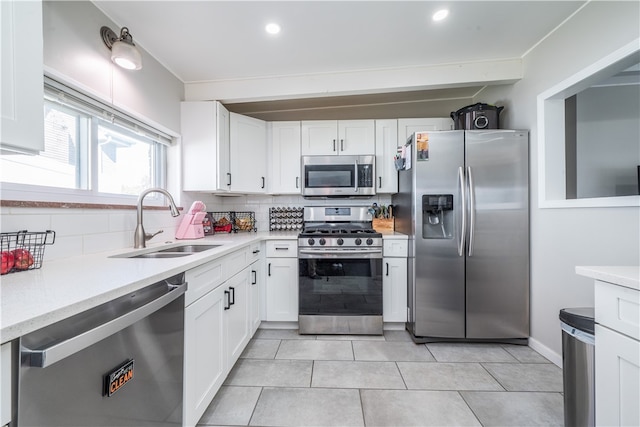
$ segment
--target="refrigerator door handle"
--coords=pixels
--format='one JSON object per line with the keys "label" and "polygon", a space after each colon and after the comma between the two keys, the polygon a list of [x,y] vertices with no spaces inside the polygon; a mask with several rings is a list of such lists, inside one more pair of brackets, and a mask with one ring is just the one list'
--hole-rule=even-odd
{"label": "refrigerator door handle", "polygon": [[466,229],[466,212],[467,210],[466,205],[465,182],[464,171],[462,165],[458,169],[458,178],[460,194],[461,206],[461,227],[460,238],[458,244],[458,254],[461,258],[464,254],[465,243]]}
{"label": "refrigerator door handle", "polygon": [[472,173],[472,169],[469,165],[467,168],[467,176],[469,196],[469,236],[468,255],[470,258],[473,254],[474,245],[475,223],[475,190]]}

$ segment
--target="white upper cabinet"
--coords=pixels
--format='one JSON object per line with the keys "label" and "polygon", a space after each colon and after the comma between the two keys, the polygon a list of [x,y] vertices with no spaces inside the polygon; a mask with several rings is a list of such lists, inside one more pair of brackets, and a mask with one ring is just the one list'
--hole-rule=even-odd
{"label": "white upper cabinet", "polygon": [[298,120],[289,122],[272,122],[268,123],[269,131],[268,157],[269,161],[269,180],[268,192],[271,194],[300,194],[300,180],[301,166],[300,162],[301,148],[301,124]]}
{"label": "white upper cabinet", "polygon": [[43,38],[42,5],[41,1],[24,1],[2,0],[0,4],[1,40],[1,130],[2,128],[0,144],[2,149],[21,152],[34,153],[44,150],[44,124],[43,107],[44,103],[43,74]]}
{"label": "white upper cabinet", "polygon": [[386,193],[391,194],[397,193],[398,189],[398,173],[395,167],[393,156],[397,153],[398,141],[398,121],[394,119],[389,120],[376,120],[375,124],[376,170],[376,192],[380,194]]}
{"label": "white upper cabinet", "polygon": [[261,120],[230,112],[230,129],[231,191],[242,193],[266,193],[267,179],[267,155],[266,132],[266,122]]}
{"label": "white upper cabinet", "polygon": [[253,193],[266,193],[266,122],[256,119],[229,112],[219,101],[205,101],[203,102],[181,102],[182,153],[183,163],[183,191]]}
{"label": "white upper cabinet", "polygon": [[375,153],[375,124],[374,120],[346,120],[344,121],[302,121],[301,152],[302,155],[370,155]]}
{"label": "white upper cabinet", "polygon": [[350,155],[370,155],[375,153],[375,124],[374,120],[350,120],[346,121],[338,121],[339,154]]}
{"label": "white upper cabinet", "polygon": [[419,131],[453,130],[453,120],[450,118],[418,118],[416,119],[398,119],[398,142],[400,145],[404,145],[412,134]]}
{"label": "white upper cabinet", "polygon": [[222,104],[217,102],[181,102],[182,151],[183,173],[183,190],[188,191],[224,192],[230,191],[230,163],[229,112]]}

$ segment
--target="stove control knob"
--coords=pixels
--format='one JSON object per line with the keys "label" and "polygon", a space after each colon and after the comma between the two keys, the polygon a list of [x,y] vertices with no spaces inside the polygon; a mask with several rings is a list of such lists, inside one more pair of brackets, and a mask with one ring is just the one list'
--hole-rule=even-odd
{"label": "stove control knob", "polygon": [[339,245],[343,245],[344,241],[342,238],[338,238],[337,240],[337,244]]}
{"label": "stove control knob", "polygon": [[372,245],[373,243],[373,239],[369,238],[366,240],[366,244],[368,245]]}
{"label": "stove control knob", "polygon": [[355,244],[357,245],[361,245],[362,241],[360,238],[356,238],[355,240]]}
{"label": "stove control knob", "polygon": [[310,245],[314,245],[315,244],[315,240],[313,238],[309,238],[308,240],[308,244]]}
{"label": "stove control knob", "polygon": [[323,238],[322,237],[319,241],[320,245],[324,245],[326,244],[326,240]]}

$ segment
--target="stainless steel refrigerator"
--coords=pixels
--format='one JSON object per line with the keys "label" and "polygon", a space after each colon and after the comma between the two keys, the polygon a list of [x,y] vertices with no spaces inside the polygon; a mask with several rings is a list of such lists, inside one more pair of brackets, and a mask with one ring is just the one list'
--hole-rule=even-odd
{"label": "stainless steel refrigerator", "polygon": [[513,130],[415,132],[405,146],[404,169],[399,171],[399,193],[393,196],[396,230],[409,235],[408,286],[408,317],[407,328],[416,342],[430,342],[447,340],[492,341],[526,343],[529,333],[529,191],[528,132]]}

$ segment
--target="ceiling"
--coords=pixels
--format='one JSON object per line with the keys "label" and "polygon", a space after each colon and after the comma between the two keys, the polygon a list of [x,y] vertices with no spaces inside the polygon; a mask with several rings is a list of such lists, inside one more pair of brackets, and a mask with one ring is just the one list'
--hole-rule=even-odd
{"label": "ceiling", "polygon": [[[271,1],[128,1],[94,0],[94,4],[118,25],[128,27],[136,43],[185,83],[307,75],[387,69],[520,58],[583,5],[585,1]],[[374,98],[334,97],[310,100],[239,103],[236,107],[250,113],[296,109],[303,105],[312,110],[366,103],[415,103],[419,99],[451,99],[470,98],[481,90],[481,86],[446,92],[385,93]],[[434,22],[430,16],[444,6],[451,12],[444,21]],[[277,35],[268,35],[264,29],[268,22],[277,22],[283,30]]]}

